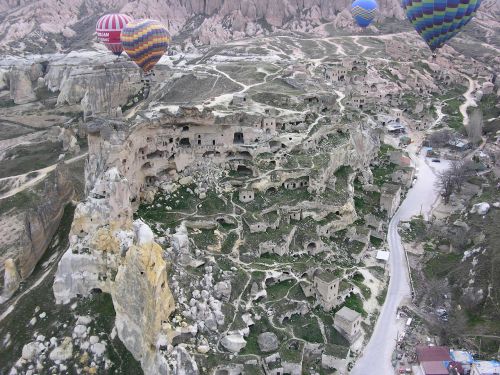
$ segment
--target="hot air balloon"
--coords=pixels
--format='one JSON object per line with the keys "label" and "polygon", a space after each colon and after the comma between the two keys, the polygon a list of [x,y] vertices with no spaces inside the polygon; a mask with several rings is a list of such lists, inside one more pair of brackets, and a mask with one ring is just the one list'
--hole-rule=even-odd
{"label": "hot air balloon", "polygon": [[149,72],[155,65],[166,51],[169,45],[170,40],[170,35],[164,25],[157,21],[153,20],[141,20],[131,22],[124,27],[121,33],[121,40],[124,50],[135,63],[145,72]]}
{"label": "hot air balloon", "polygon": [[406,12],[407,17],[413,25],[416,30],[433,51],[441,47],[458,33],[474,16],[481,3],[481,0],[402,0],[402,5]]}
{"label": "hot air balloon", "polygon": [[353,16],[355,20],[359,26],[364,28],[370,25],[374,18],[378,7],[376,0],[355,0],[351,6],[351,11]]}
{"label": "hot air balloon", "polygon": [[96,32],[99,39],[111,52],[118,56],[122,53],[123,49],[120,38],[121,31],[125,26],[128,23],[132,21],[132,18],[127,15],[123,14],[108,14],[101,17],[98,21],[96,25]]}

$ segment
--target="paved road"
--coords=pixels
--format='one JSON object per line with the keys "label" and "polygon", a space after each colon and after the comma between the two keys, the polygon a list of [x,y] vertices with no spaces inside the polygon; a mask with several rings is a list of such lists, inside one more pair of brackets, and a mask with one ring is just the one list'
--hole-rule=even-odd
{"label": "paved road", "polygon": [[389,264],[391,277],[386,300],[383,306],[372,336],[361,357],[351,371],[351,375],[367,375],[371,374],[382,375],[390,375],[395,373],[391,363],[391,358],[395,345],[398,333],[398,327],[396,317],[396,311],[401,302],[411,297],[408,273],[404,251],[397,229],[399,221],[409,219],[413,216],[421,213],[427,218],[438,199],[438,194],[434,186],[436,175],[434,171],[445,169],[449,163],[445,162],[427,164],[423,151],[419,156],[413,158],[419,171],[417,181],[390,222],[388,232],[388,242],[391,253]]}

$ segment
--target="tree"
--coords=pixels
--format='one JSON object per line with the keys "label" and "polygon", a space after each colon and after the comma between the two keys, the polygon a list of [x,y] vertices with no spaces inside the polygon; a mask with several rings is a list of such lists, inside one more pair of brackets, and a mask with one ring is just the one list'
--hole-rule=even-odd
{"label": "tree", "polygon": [[468,178],[474,174],[473,162],[469,161],[459,160],[451,163],[450,168],[444,171],[439,173],[438,178],[436,182],[436,186],[441,192],[446,204],[448,204],[451,196],[455,191],[461,191],[462,186]]}
{"label": "tree", "polygon": [[472,113],[469,119],[469,123],[466,129],[469,139],[473,144],[477,144],[481,142],[482,138],[483,126],[483,115],[481,109],[475,109]]}
{"label": "tree", "polygon": [[428,140],[431,147],[442,147],[446,145],[451,139],[452,138],[452,134],[451,130],[447,129],[441,129],[443,130],[436,131],[432,133],[428,136]]}
{"label": "tree", "polygon": [[474,167],[474,162],[467,160],[460,160],[452,163],[450,167],[451,174],[452,174],[455,186],[455,187],[459,193],[461,190],[463,185],[469,177],[473,176],[475,172]]}
{"label": "tree", "polygon": [[453,176],[450,169],[448,169],[439,173],[438,178],[436,182],[436,187],[440,190],[442,198],[444,198],[445,204],[448,204],[451,196],[453,194],[455,187],[455,182]]}

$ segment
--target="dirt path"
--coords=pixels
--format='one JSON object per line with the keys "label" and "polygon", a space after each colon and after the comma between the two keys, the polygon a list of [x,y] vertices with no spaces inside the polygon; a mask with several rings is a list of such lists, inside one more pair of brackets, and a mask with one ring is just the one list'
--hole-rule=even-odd
{"label": "dirt path", "polygon": [[468,76],[464,74],[463,76],[469,81],[469,85],[468,90],[462,95],[464,96],[466,100],[459,108],[460,111],[463,117],[463,124],[466,128],[467,127],[469,123],[469,117],[467,111],[468,107],[472,106],[476,106],[476,104],[475,100],[472,95],[472,93],[474,90],[476,86],[476,82],[473,80]]}

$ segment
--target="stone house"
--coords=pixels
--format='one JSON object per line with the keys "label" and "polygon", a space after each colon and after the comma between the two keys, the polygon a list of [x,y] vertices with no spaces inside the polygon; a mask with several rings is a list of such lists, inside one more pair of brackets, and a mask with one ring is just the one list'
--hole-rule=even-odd
{"label": "stone house", "polygon": [[283,183],[283,187],[288,190],[293,190],[309,186],[309,176],[305,176],[300,178],[294,179],[289,179],[287,180]]}
{"label": "stone house", "polygon": [[338,305],[338,301],[339,287],[340,283],[340,279],[335,272],[323,271],[316,271],[313,277],[313,281],[312,286],[317,300],[325,311],[329,311]]}
{"label": "stone house", "polygon": [[295,209],[297,210],[292,210],[288,211],[286,215],[287,222],[288,224],[292,221],[300,221],[302,218],[302,210],[300,209]]}
{"label": "stone house", "polygon": [[347,80],[348,79],[347,75],[349,71],[350,70],[346,68],[341,66],[332,66],[334,67],[329,67],[325,69],[325,78],[330,81],[333,82],[343,82]]}
{"label": "stone house", "polygon": [[366,214],[364,217],[365,222],[367,227],[368,227],[378,232],[382,232],[383,228],[384,221],[376,216],[372,214]]}
{"label": "stone house", "polygon": [[393,184],[385,183],[381,189],[380,202],[380,206],[382,210],[386,211],[389,217],[393,216],[399,206],[401,199],[401,186]]}
{"label": "stone house", "polygon": [[355,226],[357,227],[350,227],[349,226],[347,235],[350,241],[357,241],[362,243],[366,245],[370,243],[370,240],[371,230],[368,228],[360,226]]}
{"label": "stone house", "polygon": [[411,187],[415,172],[415,169],[411,167],[402,167],[404,168],[399,168],[391,174],[391,178],[392,182],[397,183],[401,185],[407,187]]}
{"label": "stone house", "polygon": [[242,105],[246,103],[247,101],[247,95],[244,93],[235,93],[234,95],[233,93],[232,104],[235,105]]}
{"label": "stone house", "polygon": [[254,200],[254,191],[250,190],[240,190],[239,193],[239,198],[240,202],[246,203],[250,202]]}
{"label": "stone house", "polygon": [[409,167],[411,164],[411,160],[404,152],[400,151],[392,151],[390,155],[390,162],[397,165],[401,167]]}
{"label": "stone house", "polygon": [[276,134],[276,125],[277,123],[275,118],[271,117],[263,117],[259,122],[255,124],[255,127],[260,129],[266,133],[272,135]]}
{"label": "stone house", "polygon": [[351,344],[355,341],[360,337],[362,332],[361,329],[362,316],[357,312],[345,306],[344,306],[335,314],[334,319],[334,326]]}

